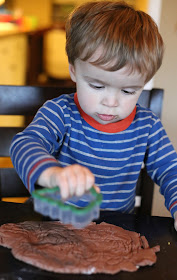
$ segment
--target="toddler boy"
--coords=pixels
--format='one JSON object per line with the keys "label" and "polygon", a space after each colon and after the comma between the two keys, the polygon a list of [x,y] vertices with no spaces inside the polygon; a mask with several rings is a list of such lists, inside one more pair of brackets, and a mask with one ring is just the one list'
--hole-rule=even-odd
{"label": "toddler boy", "polygon": [[[36,184],[45,187],[59,186],[63,200],[73,195],[80,196],[95,184],[103,195],[103,201],[100,209],[119,211],[129,213],[133,212],[135,200],[136,185],[143,161],[151,178],[160,186],[161,193],[165,196],[165,203],[173,217],[177,209],[177,155],[159,119],[148,109],[142,108],[137,102],[145,84],[151,79],[161,65],[164,50],[163,41],[156,25],[150,16],[141,11],[137,11],[123,2],[100,1],[87,3],[77,8],[68,19],[66,26],[66,50],[69,62],[69,68],[71,79],[76,83],[77,93],[63,95],[47,102],[40,108],[31,124],[22,132],[16,135],[11,146],[11,155],[13,163],[19,175],[30,192],[34,190]],[[86,202],[80,199],[78,205],[82,207]]]}

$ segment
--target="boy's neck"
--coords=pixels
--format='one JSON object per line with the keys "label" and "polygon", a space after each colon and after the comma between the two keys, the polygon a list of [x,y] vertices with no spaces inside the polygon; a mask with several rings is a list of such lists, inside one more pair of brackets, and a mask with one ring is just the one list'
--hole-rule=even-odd
{"label": "boy's neck", "polygon": [[74,97],[74,101],[83,119],[90,125],[96,129],[103,132],[114,133],[123,131],[127,129],[131,124],[134,119],[136,112],[136,105],[135,107],[131,114],[126,118],[117,122],[113,123],[105,124],[101,124],[94,119],[90,116],[85,113],[82,109],[80,105],[78,100],[77,93],[75,93]]}

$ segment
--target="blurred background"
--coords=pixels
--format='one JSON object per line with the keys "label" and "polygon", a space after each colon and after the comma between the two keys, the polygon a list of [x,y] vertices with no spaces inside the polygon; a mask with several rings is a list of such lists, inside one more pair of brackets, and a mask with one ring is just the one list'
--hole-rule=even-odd
{"label": "blurred background", "polygon": [[[65,20],[69,13],[79,4],[86,2],[88,0],[0,0],[0,61],[1,65],[0,70],[0,84],[11,85],[55,85],[69,87],[73,85],[69,75],[67,58],[65,52]],[[158,25],[165,43],[165,54],[163,64],[161,68],[155,76],[146,86],[146,88],[160,87],[164,89],[165,93],[163,105],[162,120],[164,126],[177,152],[177,130],[176,126],[177,116],[177,72],[176,68],[177,60],[177,0],[129,0],[125,1],[132,5],[137,9],[143,10],[152,16]],[[165,216],[170,214],[165,210],[164,205],[163,197],[159,195],[159,188],[156,186],[154,195],[153,212],[152,214]]]}
{"label": "blurred background", "polygon": [[[65,52],[65,21],[69,13],[79,4],[87,1],[85,0],[42,0],[0,0],[0,59],[1,63],[0,74],[0,84],[34,85],[41,84],[56,84],[70,86],[72,83],[69,76],[67,58]],[[148,10],[148,1],[144,0],[130,0],[126,1],[139,9]]]}

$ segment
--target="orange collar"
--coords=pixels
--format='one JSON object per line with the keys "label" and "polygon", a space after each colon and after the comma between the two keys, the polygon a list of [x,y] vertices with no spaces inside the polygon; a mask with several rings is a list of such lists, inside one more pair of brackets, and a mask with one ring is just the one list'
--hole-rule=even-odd
{"label": "orange collar", "polygon": [[78,100],[77,93],[75,93],[74,97],[74,101],[77,106],[80,113],[84,120],[90,125],[96,129],[103,132],[114,133],[123,131],[127,129],[131,124],[134,119],[136,112],[136,105],[135,107],[131,114],[126,118],[120,121],[114,123],[106,124],[101,124],[91,117],[84,112],[81,107]]}

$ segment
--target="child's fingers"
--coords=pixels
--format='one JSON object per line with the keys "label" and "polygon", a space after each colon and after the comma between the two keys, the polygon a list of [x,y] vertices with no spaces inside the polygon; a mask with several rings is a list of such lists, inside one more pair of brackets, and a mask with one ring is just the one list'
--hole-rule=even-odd
{"label": "child's fingers", "polygon": [[77,196],[81,196],[93,186],[94,182],[95,181],[94,176],[90,171],[88,168],[82,167],[81,167],[80,171],[77,175],[78,181],[78,185],[76,190],[76,194]]}
{"label": "child's fingers", "polygon": [[174,227],[177,232],[177,221],[174,222]]}
{"label": "child's fingers", "polygon": [[74,195],[79,196],[81,196],[87,191],[94,185],[95,180],[94,176],[88,168],[76,164],[64,168],[57,173],[56,176],[56,182],[57,184],[60,188],[61,195],[63,199],[66,199]]}
{"label": "child's fingers", "polygon": [[85,175],[84,168],[82,168],[82,166],[75,164],[76,165],[69,166],[65,168],[65,172],[68,182],[68,189],[69,191],[68,196],[70,196],[70,197],[74,195],[79,196],[81,196],[84,192],[85,179]]}
{"label": "child's fingers", "polygon": [[88,168],[76,164],[71,166],[70,175],[72,174],[72,176],[70,176],[69,181],[70,195],[76,194],[74,195],[78,196],[82,196],[87,190],[91,188],[94,182],[94,177],[92,173],[90,172]]}
{"label": "child's fingers", "polygon": [[59,175],[58,173],[56,177],[56,185],[58,185],[60,189],[60,192],[61,196],[64,200],[68,198],[69,197],[70,189],[69,191],[68,179],[67,174],[62,170]]}
{"label": "child's fingers", "polygon": [[83,195],[85,191],[86,179],[86,174],[84,168],[79,169],[81,170],[76,170],[77,174],[76,177],[77,175],[77,186],[75,190],[76,197],[77,196],[79,197]]}
{"label": "child's fingers", "polygon": [[177,212],[175,212],[174,215],[174,225],[176,232],[177,230]]}
{"label": "child's fingers", "polygon": [[93,185],[94,187],[95,179],[95,178],[92,172],[88,169],[86,169],[86,177],[85,190],[88,191]]}
{"label": "child's fingers", "polygon": [[68,182],[68,189],[69,193],[68,194],[68,198],[70,195],[70,197],[74,195],[75,195],[76,190],[77,186],[77,178],[76,174],[72,168],[69,169],[68,167],[66,170],[66,174]]}
{"label": "child's fingers", "polygon": [[100,193],[100,188],[98,186],[94,185],[94,187],[97,193]]}

